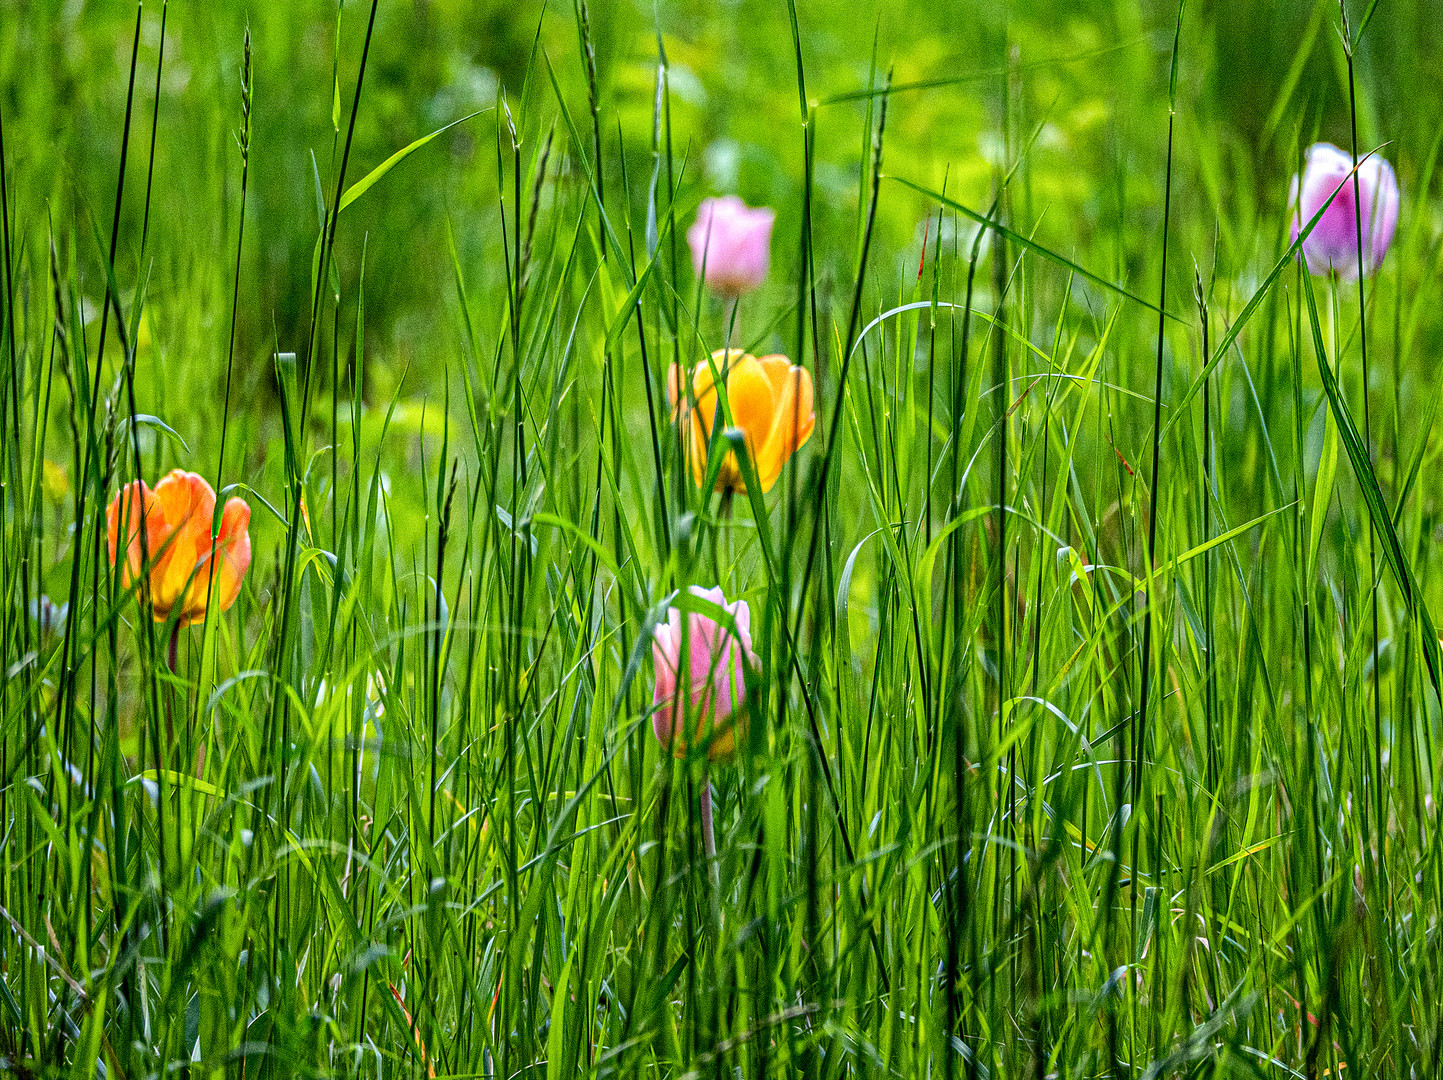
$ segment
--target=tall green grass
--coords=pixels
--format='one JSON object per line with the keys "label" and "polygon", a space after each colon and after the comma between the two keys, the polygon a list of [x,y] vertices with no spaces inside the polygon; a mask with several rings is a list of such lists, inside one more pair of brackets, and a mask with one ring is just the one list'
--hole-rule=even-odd
{"label": "tall green grass", "polygon": [[[263,8],[252,28],[163,4],[84,31],[94,69],[74,83],[42,73],[9,95],[20,55],[73,25],[39,12],[0,28],[0,356],[0,581],[0,1066],[23,1076],[1309,1077],[1436,1077],[1443,1052],[1436,785],[1440,650],[1432,618],[1436,477],[1436,125],[1388,112],[1403,86],[1439,104],[1404,40],[1425,6],[1319,3],[1302,17],[1298,53],[1270,62],[1261,129],[1223,123],[1237,29],[1205,6],[977,15],[976,50],[962,75],[925,68],[926,34],[852,25],[856,13],[789,3],[747,12],[776,33],[762,81],[733,88],[774,176],[736,175],[779,207],[772,282],[732,310],[697,286],[682,234],[734,151],[698,122],[696,69],[745,63],[698,46],[733,32],[692,12],[573,6],[511,14],[495,93],[389,134],[399,92],[437,56],[417,28],[377,2],[336,12]],[[182,631],[154,622],[106,556],[105,507],[123,484],[181,466],[251,503],[255,560],[235,608]],[[666,402],[666,374],[728,344],[786,353],[817,380],[817,430],[770,493],[724,497],[695,484]],[[748,732],[731,763],[668,755],[652,736],[651,632],[694,583],[749,602],[759,667],[747,681]],[[1405,187],[1404,222],[1383,270],[1360,287],[1306,276],[1287,237],[1286,181],[1315,136],[1388,155]],[[270,90],[300,38],[332,49],[309,100]],[[108,85],[116,120],[51,139],[43,121]],[[955,111],[981,136],[932,157],[916,127]],[[1077,115],[1099,89],[1117,97],[1098,139]],[[1064,53],[1038,27],[1060,12],[1083,21]],[[716,860],[701,836],[704,791],[715,810]]]}

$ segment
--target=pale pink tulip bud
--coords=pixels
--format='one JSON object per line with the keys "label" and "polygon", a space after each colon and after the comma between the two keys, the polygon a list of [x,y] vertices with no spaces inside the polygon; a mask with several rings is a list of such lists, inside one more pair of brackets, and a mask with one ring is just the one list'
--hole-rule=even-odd
{"label": "pale pink tulip bud", "polygon": [[1301,247],[1310,272],[1321,276],[1331,272],[1349,281],[1358,277],[1358,232],[1355,205],[1361,209],[1362,225],[1363,275],[1371,275],[1381,263],[1393,239],[1399,212],[1399,194],[1395,174],[1390,164],[1375,153],[1359,164],[1356,180],[1345,183],[1354,166],[1351,155],[1330,143],[1316,143],[1307,150],[1302,178],[1293,177],[1289,204],[1293,214],[1291,237],[1295,242],[1303,226],[1327,203],[1327,208]]}
{"label": "pale pink tulip bud", "polygon": [[[720,588],[704,590],[692,585],[692,594],[722,607],[733,617],[735,632],[701,613],[685,613],[687,637],[685,663],[683,656],[683,612],[672,606],[666,624],[656,627],[653,640],[655,683],[653,727],[659,742],[681,757],[691,742],[705,742],[710,760],[725,760],[734,753],[738,732],[745,732],[745,669],[759,664],[752,650],[749,606],[743,601],[728,602]],[[682,730],[688,719],[691,731]]]}
{"label": "pale pink tulip bud", "polygon": [[704,274],[706,285],[719,294],[733,299],[753,290],[762,284],[769,270],[771,236],[776,213],[768,208],[749,208],[738,196],[704,199],[687,234],[695,273],[700,277]]}

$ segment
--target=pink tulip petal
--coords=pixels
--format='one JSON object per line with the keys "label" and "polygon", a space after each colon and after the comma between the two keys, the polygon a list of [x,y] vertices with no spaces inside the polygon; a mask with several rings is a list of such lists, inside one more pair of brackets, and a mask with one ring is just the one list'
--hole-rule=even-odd
{"label": "pink tulip petal", "polygon": [[667,623],[655,630],[652,643],[655,678],[653,728],[659,741],[681,755],[691,743],[704,742],[713,759],[728,757],[735,745],[735,729],[745,697],[745,668],[758,662],[751,651],[749,607],[743,601],[729,602],[719,588],[703,589],[693,586],[692,594],[726,610],[735,624],[735,629],[699,612],[687,613],[684,624],[679,608],[669,610]]}
{"label": "pink tulip petal", "polygon": [[1391,165],[1376,154],[1360,163],[1355,180],[1348,181],[1354,165],[1350,154],[1328,143],[1317,143],[1307,151],[1303,176],[1293,178],[1289,197],[1292,208],[1291,237],[1296,240],[1303,225],[1326,206],[1301,248],[1310,272],[1320,275],[1331,273],[1350,280],[1359,276],[1358,209],[1362,210],[1363,274],[1371,274],[1381,263],[1395,234],[1399,208],[1397,181]]}
{"label": "pink tulip petal", "polygon": [[737,297],[760,286],[769,272],[771,236],[776,214],[769,208],[749,208],[738,196],[729,196],[704,200],[687,234],[694,271],[714,291],[725,296]]}

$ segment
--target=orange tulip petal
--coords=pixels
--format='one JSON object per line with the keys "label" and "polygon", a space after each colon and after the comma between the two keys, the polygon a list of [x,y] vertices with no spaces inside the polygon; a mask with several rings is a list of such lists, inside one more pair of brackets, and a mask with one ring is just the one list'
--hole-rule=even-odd
{"label": "orange tulip petal", "polygon": [[[211,531],[216,493],[202,476],[177,469],[166,475],[152,491],[139,481],[122,488],[107,508],[107,537],[112,564],[118,559],[122,516],[127,519],[123,580],[128,586],[139,574],[146,556],[150,561],[148,597],[154,619],[162,622],[173,616],[181,627],[204,619],[210,595],[216,597],[223,611],[233,604],[252,559],[248,530],[250,511],[244,500],[233,498],[225,506],[213,551],[220,559],[213,567]],[[142,552],[139,524],[144,509],[146,550]]]}
{"label": "orange tulip petal", "polygon": [[194,571],[202,553],[196,546],[194,534],[185,528],[178,528],[172,534],[167,548],[151,574],[152,601],[158,619],[163,620],[176,606],[186,611],[194,605],[192,594]]}
{"label": "orange tulip petal", "polygon": [[196,569],[209,552],[211,519],[216,498],[208,482],[196,474],[177,469],[165,476],[155,487],[172,532],[168,546],[153,568],[151,578],[152,602],[156,619],[162,621],[179,607],[179,625],[189,625],[203,616],[205,579]]}
{"label": "orange tulip petal", "polygon": [[155,494],[160,501],[167,519],[174,528],[181,528],[198,509],[202,512],[208,507],[198,506],[209,495],[209,509],[214,510],[214,494],[209,485],[202,477],[176,468],[162,478],[155,488]]}
{"label": "orange tulip petal", "polygon": [[215,569],[214,596],[221,612],[229,610],[238,596],[242,582],[250,566],[252,553],[248,529],[251,508],[241,499],[232,497],[225,505],[217,545],[218,563]]}
{"label": "orange tulip petal", "polygon": [[[125,564],[122,571],[121,585],[128,588],[139,575],[147,557],[153,562],[168,536],[169,528],[159,501],[153,491],[140,481],[134,481],[123,488],[114,497],[107,508],[107,537],[111,565],[115,565],[119,554],[121,517],[125,516]],[[141,541],[141,522],[143,518],[145,529],[145,545]]]}

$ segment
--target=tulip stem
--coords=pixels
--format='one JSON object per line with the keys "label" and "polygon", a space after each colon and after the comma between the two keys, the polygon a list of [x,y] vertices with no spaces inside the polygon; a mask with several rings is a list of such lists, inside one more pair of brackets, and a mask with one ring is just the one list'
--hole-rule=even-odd
{"label": "tulip stem", "polygon": [[[180,626],[178,622],[172,627],[167,649],[167,666],[172,676],[177,676],[178,660],[178,645]],[[175,746],[175,738],[173,718],[175,692],[173,686],[166,698],[166,730],[167,746],[165,750],[167,757],[169,749]],[[205,758],[205,749],[203,741],[198,748],[195,764],[195,775],[198,779],[202,775]]]}
{"label": "tulip stem", "polygon": [[[729,486],[723,490],[719,503],[716,524],[711,534],[711,551],[714,570],[719,583],[725,579],[720,550],[721,532],[731,520],[734,491]],[[731,552],[728,548],[727,555],[729,565],[731,558]]]}
{"label": "tulip stem", "polygon": [[719,875],[716,863],[716,850],[713,819],[713,810],[709,775],[703,774],[700,797],[700,808],[704,850],[707,863],[709,876],[714,887],[719,884]]}
{"label": "tulip stem", "polygon": [[[167,649],[167,663],[168,669],[172,676],[176,675],[178,663],[178,651],[179,621],[172,626]],[[173,723],[174,697],[173,686],[166,694],[166,735],[167,745],[164,749],[166,755],[174,745],[175,741]]]}

